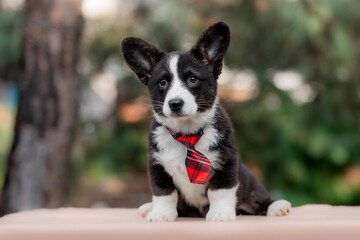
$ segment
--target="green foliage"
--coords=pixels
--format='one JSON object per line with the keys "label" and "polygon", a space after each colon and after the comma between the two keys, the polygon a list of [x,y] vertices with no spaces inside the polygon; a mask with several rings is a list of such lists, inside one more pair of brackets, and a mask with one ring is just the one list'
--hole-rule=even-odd
{"label": "green foliage", "polygon": [[15,14],[7,12],[0,11],[0,68],[6,64],[13,63],[19,59],[21,48],[20,46],[21,38],[19,27],[19,17]]}
{"label": "green foliage", "polygon": [[108,175],[117,175],[123,173],[141,172],[146,171],[147,164],[146,160],[147,144],[146,140],[147,138],[148,121],[147,123],[134,124],[126,124],[120,123],[115,127],[108,123],[107,126],[95,126],[100,130],[97,130],[92,134],[85,136],[82,142],[82,145],[77,146],[74,153],[76,175],[84,171],[84,168],[90,175],[96,179],[100,179]]}

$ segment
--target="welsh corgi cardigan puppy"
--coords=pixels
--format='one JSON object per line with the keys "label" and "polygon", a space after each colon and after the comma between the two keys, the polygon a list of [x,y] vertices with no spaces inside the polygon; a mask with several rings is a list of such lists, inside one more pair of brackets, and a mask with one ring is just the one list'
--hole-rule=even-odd
{"label": "welsh corgi cardigan puppy", "polygon": [[[222,61],[230,42],[230,34],[229,27],[224,22],[218,22],[207,29],[200,37],[190,51],[180,51],[165,53],[141,39],[130,37],[122,40],[122,53],[128,65],[136,74],[139,80],[148,87],[152,103],[152,110],[154,118],[150,128],[148,154],[148,166],[150,182],[153,195],[151,203],[146,203],[139,208],[139,213],[150,222],[174,221],[178,217],[206,217],[206,221],[235,221],[238,214],[254,215],[283,216],[289,213],[292,204],[285,200],[273,201],[264,187],[240,161],[238,151],[234,143],[234,132],[228,116],[221,104],[217,95],[217,81],[222,69]],[[190,182],[185,163],[188,148],[182,143],[176,140],[171,133],[186,135],[195,134],[202,130],[201,138],[193,147],[208,158],[214,171],[212,178],[204,184],[198,184]]]}

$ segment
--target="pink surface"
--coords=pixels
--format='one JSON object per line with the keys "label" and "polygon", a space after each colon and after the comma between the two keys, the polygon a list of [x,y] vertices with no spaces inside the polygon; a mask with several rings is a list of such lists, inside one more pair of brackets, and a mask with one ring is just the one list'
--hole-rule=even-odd
{"label": "pink surface", "polygon": [[206,222],[202,219],[196,219],[180,218],[177,222],[167,223],[148,223],[138,215],[136,209],[82,209],[76,208],[44,209],[29,211],[8,215],[0,219],[0,240],[15,239],[35,239],[39,240],[44,239],[50,240],[63,239],[69,240],[84,239],[88,240],[95,239],[121,239],[125,240],[138,239],[166,239],[175,240],[180,239],[184,240],[193,239],[241,239],[245,240],[252,239],[306,239],[360,239],[360,207],[337,207],[326,205],[307,205],[294,208],[289,216],[281,217],[238,216],[236,222],[226,223],[212,223]]}

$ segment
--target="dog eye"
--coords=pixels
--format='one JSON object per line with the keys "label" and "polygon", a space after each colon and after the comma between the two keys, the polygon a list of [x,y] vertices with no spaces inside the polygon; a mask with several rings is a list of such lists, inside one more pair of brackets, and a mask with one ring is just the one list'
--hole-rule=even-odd
{"label": "dog eye", "polygon": [[159,86],[163,88],[167,86],[167,81],[165,79],[161,79],[158,84],[159,84]]}
{"label": "dog eye", "polygon": [[193,75],[191,76],[190,76],[188,81],[192,84],[193,84],[197,83],[199,79],[197,79],[199,78]]}
{"label": "dog eye", "polygon": [[168,82],[164,79],[162,79],[159,81],[159,85],[163,87],[165,87],[167,83]]}

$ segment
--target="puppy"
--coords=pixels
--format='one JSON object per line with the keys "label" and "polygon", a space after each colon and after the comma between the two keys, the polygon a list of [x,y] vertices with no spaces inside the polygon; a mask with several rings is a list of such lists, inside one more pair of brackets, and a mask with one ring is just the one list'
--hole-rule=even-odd
{"label": "puppy", "polygon": [[222,61],[230,42],[230,32],[228,26],[221,21],[207,28],[190,51],[180,51],[165,53],[159,50],[150,44],[138,38],[127,38],[122,41],[122,53],[128,65],[136,74],[139,80],[147,86],[151,99],[154,118],[150,128],[148,154],[149,176],[153,195],[151,203],[146,203],[139,208],[139,213],[149,221],[174,221],[178,216],[185,217],[206,217],[206,221],[235,221],[238,214],[254,215],[283,216],[289,213],[292,204],[285,200],[273,201],[264,187],[240,161],[238,151],[234,143],[234,133],[228,116],[221,104],[217,95],[217,81],[222,69]]}

